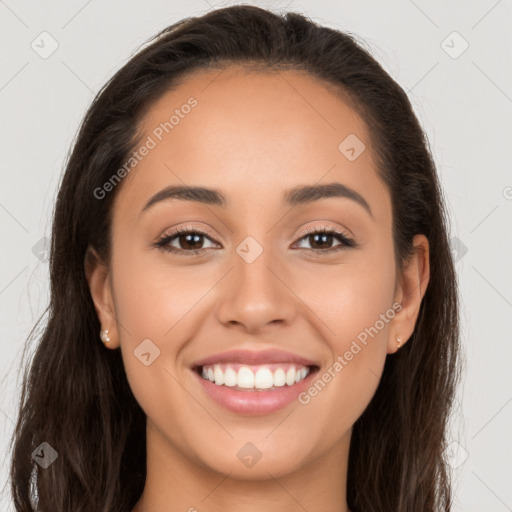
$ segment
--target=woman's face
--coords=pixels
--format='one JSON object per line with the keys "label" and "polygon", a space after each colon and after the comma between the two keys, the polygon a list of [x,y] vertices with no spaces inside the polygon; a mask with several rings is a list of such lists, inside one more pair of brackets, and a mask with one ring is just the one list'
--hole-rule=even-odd
{"label": "woman's face", "polygon": [[[369,133],[361,119],[326,86],[305,74],[287,70],[278,73],[248,72],[234,68],[196,72],[150,107],[141,127],[142,137],[115,198],[112,226],[112,258],[110,268],[96,267],[90,285],[103,328],[110,330],[112,349],[120,346],[131,389],[148,418],[148,455],[162,462],[171,459],[245,480],[282,475],[310,466],[321,457],[337,457],[348,452],[351,428],[375,394],[387,355],[397,350],[395,334],[406,340],[412,333],[429,266],[415,260],[401,281],[396,273],[392,237],[391,195],[377,174]],[[161,193],[169,187],[201,187],[211,191],[172,196]],[[192,233],[172,235],[175,228]],[[415,238],[424,249],[428,247],[420,236]]]}

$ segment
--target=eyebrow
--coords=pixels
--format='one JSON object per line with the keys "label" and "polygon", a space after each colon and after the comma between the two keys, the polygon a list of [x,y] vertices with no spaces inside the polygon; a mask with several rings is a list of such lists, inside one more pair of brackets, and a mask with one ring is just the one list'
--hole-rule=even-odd
{"label": "eyebrow", "polygon": [[[358,192],[347,186],[337,182],[328,184],[299,186],[286,191],[283,196],[283,204],[292,207],[330,198],[347,198],[352,200],[364,208],[371,217],[374,218],[371,208],[367,201]],[[189,201],[226,208],[229,204],[227,197],[219,190],[207,188],[199,186],[191,186],[171,185],[158,192],[149,199],[141,210],[141,214],[155,204],[164,200],[173,199]]]}

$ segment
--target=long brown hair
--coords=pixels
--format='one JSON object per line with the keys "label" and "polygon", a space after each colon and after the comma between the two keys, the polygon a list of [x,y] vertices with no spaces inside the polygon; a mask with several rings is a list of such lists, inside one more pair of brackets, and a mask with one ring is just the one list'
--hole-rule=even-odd
{"label": "long brown hair", "polygon": [[[457,284],[448,237],[448,218],[429,145],[406,94],[353,35],[319,25],[297,13],[278,14],[253,6],[234,6],[211,11],[203,16],[184,19],[159,33],[108,81],[92,102],[76,137],[59,189],[54,215],[50,259],[51,296],[44,328],[31,361],[26,362],[17,421],[12,441],[11,488],[16,511],[69,512],[130,512],[143,491],[146,474],[145,417],[128,384],[120,351],[105,350],[98,337],[100,327],[84,271],[85,252],[90,243],[104,260],[110,262],[110,232],[113,201],[119,187],[99,201],[93,193],[121,167],[137,142],[137,125],[154,101],[194,70],[215,67],[222,69],[234,63],[276,70],[288,69],[301,70],[332,85],[366,122],[371,135],[379,173],[391,194],[395,257],[399,270],[411,254],[413,235],[423,233],[430,243],[430,278],[412,338],[395,354],[387,357],[382,378],[373,399],[354,425],[349,456],[347,502],[353,512],[450,511],[452,501],[449,468],[443,457],[449,417],[460,372]],[[31,455],[44,441],[55,449],[59,458],[45,470],[38,466]]]}

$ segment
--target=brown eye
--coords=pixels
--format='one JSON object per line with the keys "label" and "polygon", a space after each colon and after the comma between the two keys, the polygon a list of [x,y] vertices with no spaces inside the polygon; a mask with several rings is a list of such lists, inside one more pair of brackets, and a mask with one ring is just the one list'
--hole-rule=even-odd
{"label": "brown eye", "polygon": [[182,234],[175,237],[178,242],[178,245],[182,248],[188,250],[192,249],[193,250],[200,249],[199,245],[202,245],[201,240],[202,235],[197,233],[191,233],[189,234]]}
{"label": "brown eye", "polygon": [[203,248],[204,240],[202,239],[206,238],[211,241],[211,238],[205,233],[196,229],[186,229],[181,228],[165,235],[157,241],[154,245],[167,251],[185,255],[190,253],[194,254],[204,252],[207,248]]}
{"label": "brown eye", "polygon": [[[207,234],[199,230],[195,229],[180,228],[165,235],[156,242],[153,246],[181,255],[191,255],[205,252],[208,248],[203,247],[205,239],[209,240],[213,245],[209,248],[218,246]],[[310,244],[310,247],[300,247],[315,253],[324,254],[339,251],[356,246],[355,242],[343,233],[335,230],[319,229],[306,235],[299,239],[299,243],[305,242]],[[333,246],[334,241],[340,242]]]}
{"label": "brown eye", "polygon": [[[353,247],[356,245],[354,241],[345,235],[344,233],[333,230],[323,229],[318,229],[317,231],[310,233],[299,240],[299,243],[305,241],[310,244],[310,248],[306,247],[305,248],[318,253],[329,253]],[[334,246],[332,245],[335,240],[339,241],[340,243]]]}
{"label": "brown eye", "polygon": [[334,240],[334,236],[332,234],[324,233],[319,233],[317,234],[309,235],[308,238],[311,245],[313,249],[326,249],[330,248]]}

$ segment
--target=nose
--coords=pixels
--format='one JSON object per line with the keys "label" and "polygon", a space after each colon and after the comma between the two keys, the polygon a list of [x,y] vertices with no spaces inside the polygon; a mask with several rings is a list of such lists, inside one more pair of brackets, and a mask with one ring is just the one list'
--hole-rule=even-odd
{"label": "nose", "polygon": [[289,325],[297,313],[296,302],[297,298],[286,284],[286,274],[269,251],[264,250],[255,261],[249,262],[245,260],[235,252],[233,259],[233,268],[222,282],[217,309],[217,315],[220,322],[227,326],[232,325],[240,326],[245,332],[255,333],[263,331],[267,325],[274,324]]}

